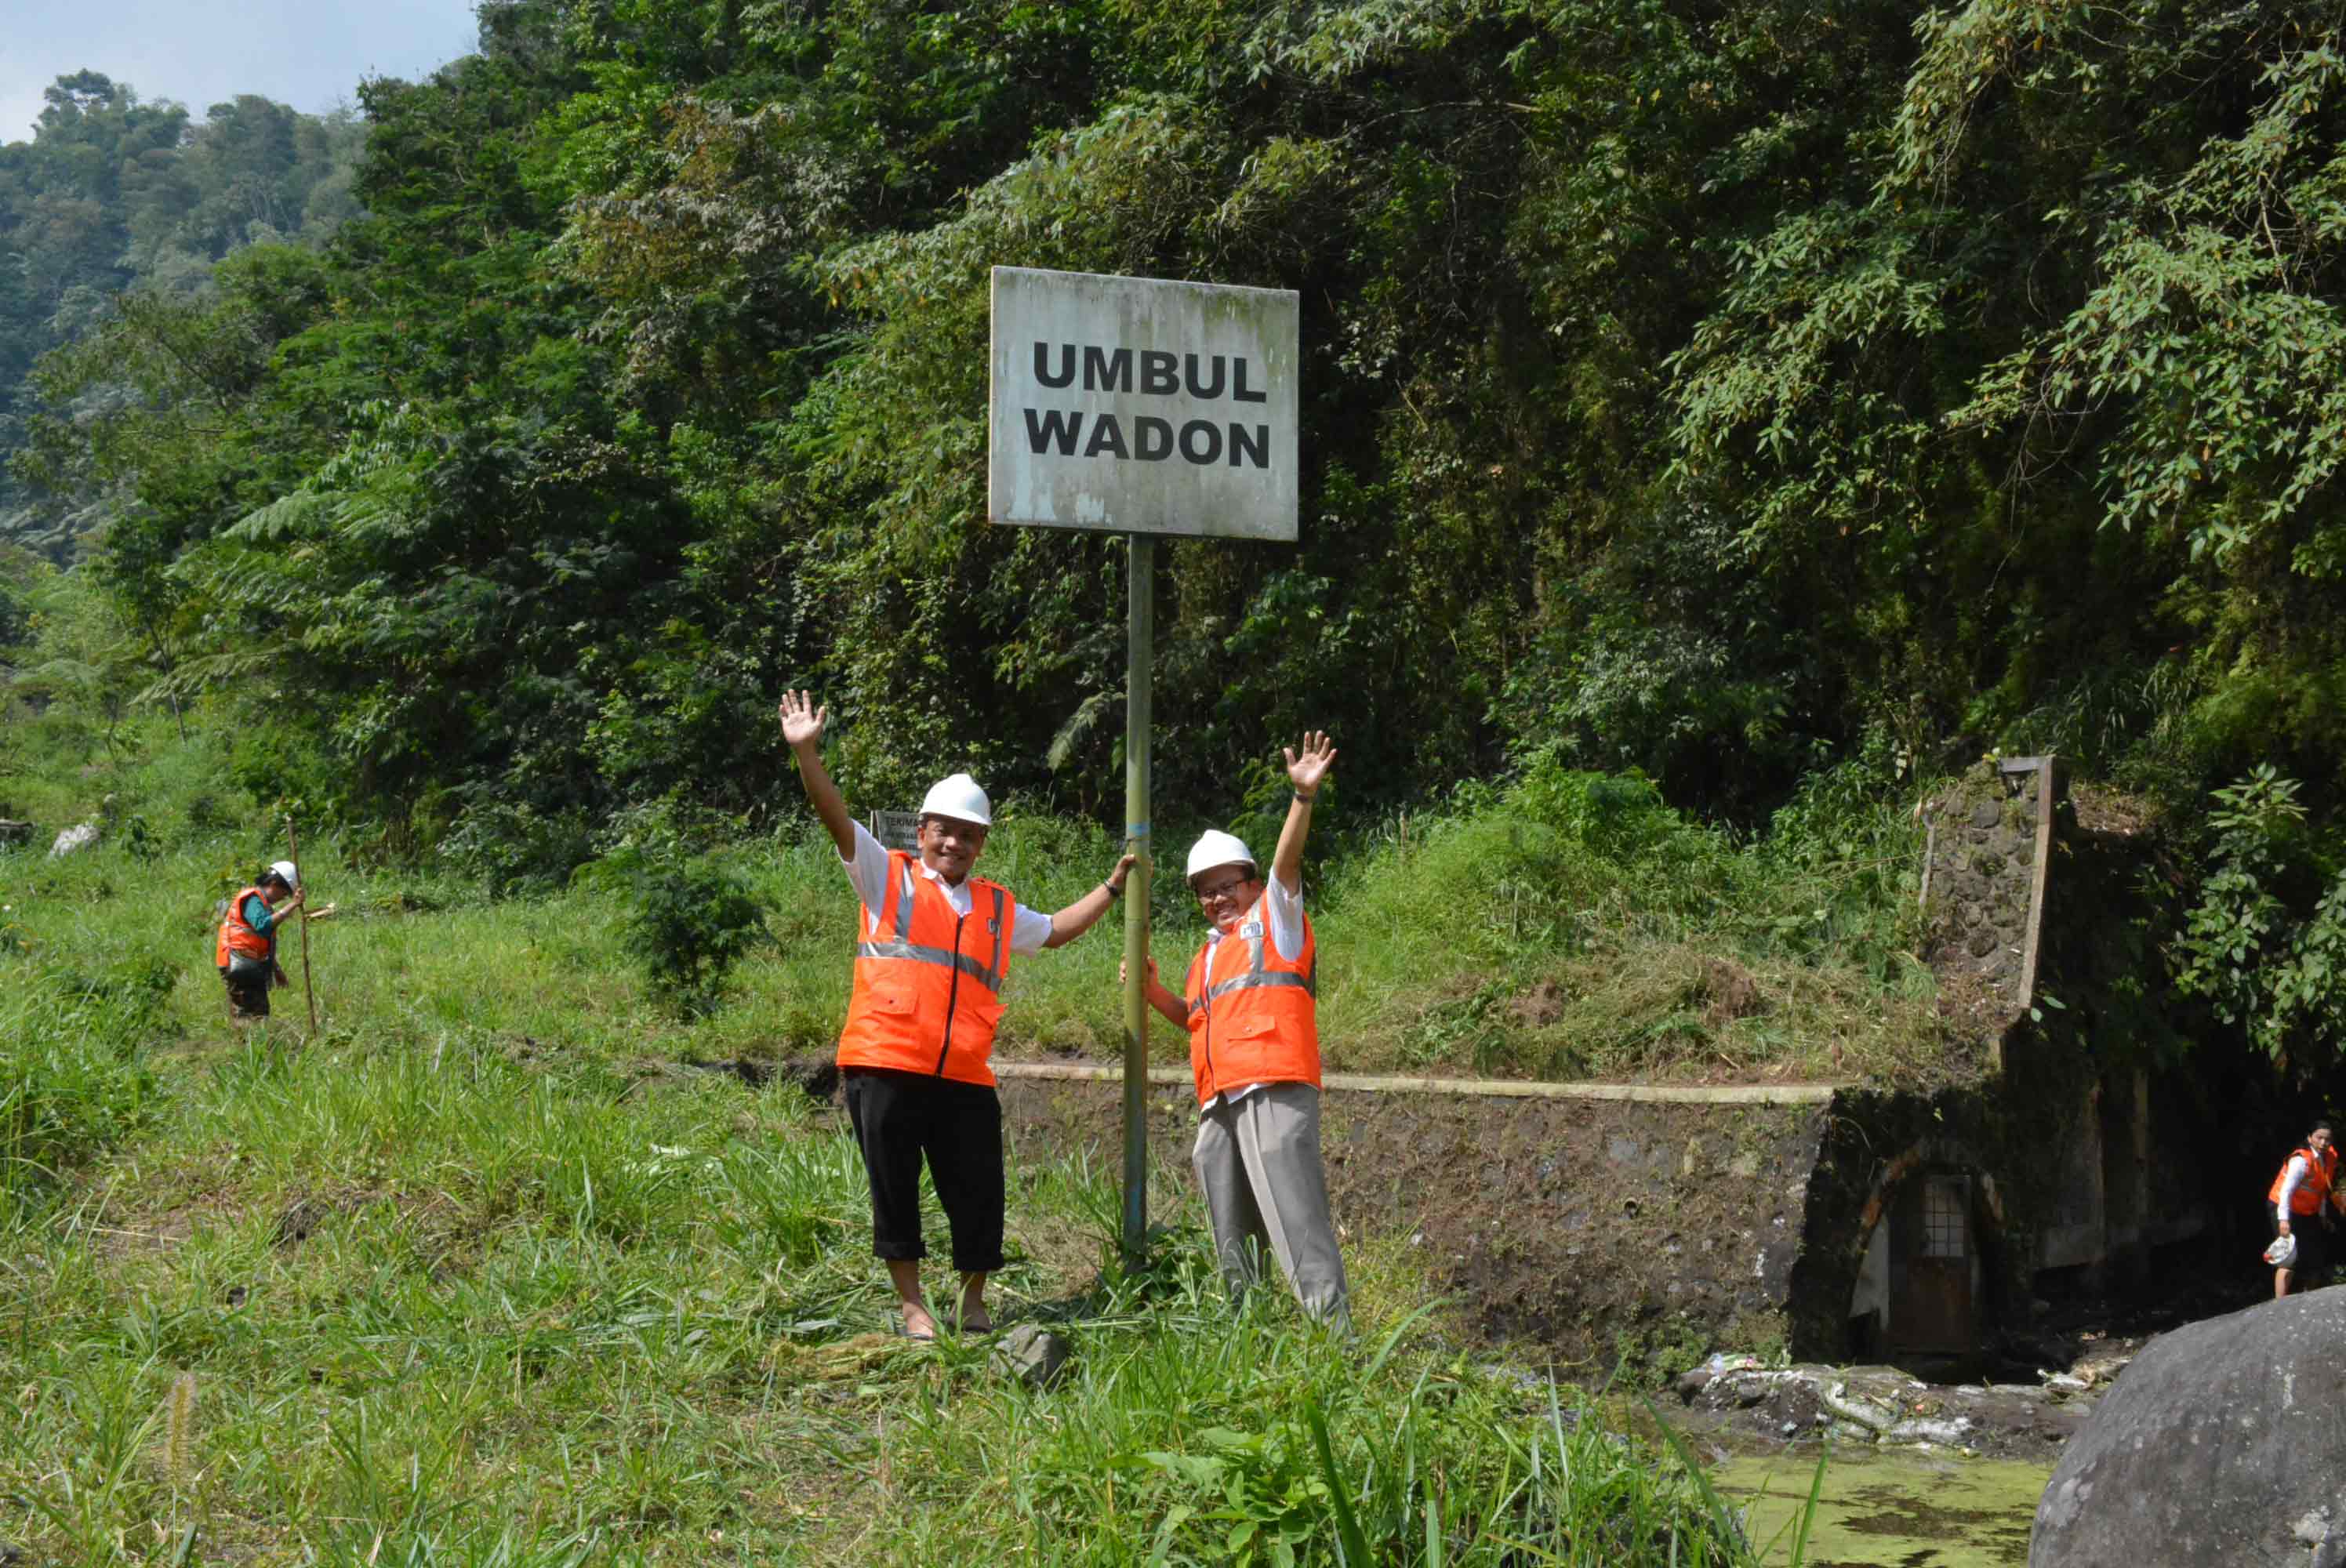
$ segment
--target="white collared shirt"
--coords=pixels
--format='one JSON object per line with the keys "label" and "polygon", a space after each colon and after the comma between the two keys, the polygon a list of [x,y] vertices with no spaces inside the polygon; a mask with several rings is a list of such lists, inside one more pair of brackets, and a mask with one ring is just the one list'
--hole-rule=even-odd
{"label": "white collared shirt", "polygon": [[[868,933],[877,932],[881,909],[885,902],[890,853],[861,823],[852,821],[856,847],[852,860],[842,856],[842,862],[863,906]],[[1041,951],[1053,932],[1052,916],[1016,901],[1009,945],[1011,952],[1025,954]],[[974,906],[968,883],[951,884],[915,856],[913,860],[922,875],[938,886],[957,915],[966,917]]]}

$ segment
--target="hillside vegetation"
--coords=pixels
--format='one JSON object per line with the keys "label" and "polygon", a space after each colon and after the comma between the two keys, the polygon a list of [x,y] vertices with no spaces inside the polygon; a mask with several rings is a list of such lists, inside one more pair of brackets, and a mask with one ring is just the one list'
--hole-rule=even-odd
{"label": "hillside vegetation", "polygon": [[[991,1369],[985,1341],[918,1349],[889,1333],[854,1145],[838,1114],[750,1069],[830,1046],[843,1003],[852,901],[828,842],[792,835],[693,851],[657,823],[597,864],[641,857],[636,875],[492,899],[476,876],[381,864],[348,832],[303,842],[305,877],[333,916],[284,941],[285,967],[315,979],[317,1031],[298,982],[262,1026],[232,1026],[209,958],[216,902],[284,846],[281,825],[231,779],[232,735],[148,715],[107,730],[63,700],[6,732],[12,786],[45,818],[90,813],[101,842],[54,860],[37,844],[0,857],[0,1379],[19,1394],[0,1441],[0,1540],[60,1562],[525,1564],[821,1562],[1292,1563],[1341,1561],[1756,1566],[1753,1544],[1623,1401],[1594,1393],[1609,1367],[1560,1367],[1561,1383],[1465,1344],[1403,1237],[1349,1237],[1359,1336],[1334,1343],[1273,1290],[1236,1308],[1223,1298],[1187,1176],[1152,1182],[1153,1259],[1143,1272],[1118,1264],[1116,1173],[1031,1142],[1013,1148],[1010,1245],[996,1309],[1068,1335],[1078,1358],[1066,1382],[1036,1390]],[[1339,1064],[1545,1068],[1585,1048],[1607,1070],[1709,1073],[1722,1046],[1766,1074],[1814,1072],[1828,1041],[1855,1067],[1938,1064],[1863,962],[1865,933],[1698,914],[1705,898],[1766,868],[1636,791],[1564,775],[1546,781],[1591,815],[1545,819],[1523,789],[1336,856],[1324,901],[1324,1014]],[[1688,993],[1627,1001],[1594,983],[1582,999],[1611,1031],[1540,1033],[1458,1003],[1451,967],[1413,975],[1373,944],[1420,954],[1444,926],[1494,978],[1565,958],[1552,986],[1609,962],[1633,975],[1699,953],[1775,952],[1759,976],[1802,975],[1770,1013],[1782,1038],[1707,1033]],[[1006,1048],[1099,1050],[1116,1028],[1115,941],[1098,936],[1021,966],[1004,1027]],[[1012,810],[987,845],[988,868],[1055,903],[1087,888],[1114,847],[1090,825]],[[679,970],[658,960],[663,889],[734,889],[754,911],[744,953],[680,1003]],[[1490,875],[1518,881],[1475,922],[1443,921],[1416,897]],[[1632,893],[1624,868],[1670,869],[1677,889]]]}
{"label": "hillside vegetation", "polygon": [[[1107,1258],[1113,1186],[1057,1150],[1015,1150],[1008,1304],[1077,1339],[1074,1380],[1028,1391],[962,1343],[918,1354],[885,1335],[849,1142],[793,1089],[695,1069],[826,1051],[842,1006],[849,896],[774,736],[775,694],[808,687],[831,708],[831,764],[858,809],[908,806],[942,772],[974,770],[1004,811],[984,868],[1046,907],[1090,886],[1117,853],[1126,582],[1118,541],[983,524],[987,269],[1004,263],[1292,288],[1306,344],[1302,536],[1291,546],[1178,541],[1158,569],[1155,758],[1159,843],[1212,822],[1266,844],[1285,795],[1274,747],[1325,728],[1343,752],[1310,861],[1332,1066],[1516,1075],[1945,1083],[1980,1067],[1915,961],[1916,802],[1982,754],[2061,751],[2159,829],[2124,917],[2163,1028],[2100,1051],[2252,1046],[2311,1078],[2346,1045],[2346,525],[2339,510],[2343,16],[2310,4],[1595,0],[484,1],[479,51],[424,81],[358,84],[356,117],[311,120],[252,98],[191,118],[94,72],[60,79],[35,137],[0,151],[0,812],[39,830],[0,869],[0,1546],[87,1563],[1289,1562],[1748,1563],[1748,1545],[1677,1465],[1624,1440],[1620,1408],[1459,1355],[1406,1247],[1354,1237],[1362,1338],[1332,1348],[1271,1295],[1235,1309],[1215,1292],[1184,1183],[1155,1192],[1166,1234],[1146,1274]],[[282,850],[288,813],[336,919],[311,935],[322,1016],[232,1033],[209,962],[214,902]],[[1020,968],[1005,1053],[1113,1055],[1116,942],[1105,934]],[[1158,959],[1178,965],[1196,929],[1172,877],[1158,889]],[[88,820],[98,847],[46,860],[50,834]]]}
{"label": "hillside vegetation", "polygon": [[[95,468],[77,440],[92,421],[120,412],[128,387],[109,377],[69,395],[48,397],[35,373],[45,353],[82,346],[99,334],[144,340],[156,353],[178,349],[154,335],[174,314],[149,308],[208,296],[214,262],[246,245],[317,245],[357,210],[350,188],[364,129],[351,114],[309,117],[254,95],[241,95],[197,117],[177,102],[144,102],[131,86],[87,68],[53,82],[31,139],[0,145],[0,545],[14,543],[66,561],[88,545],[134,496]],[[18,455],[27,460],[21,474],[7,472]],[[36,451],[36,435],[46,431],[47,451]],[[52,372],[73,358],[61,351]]]}
{"label": "hillside vegetation", "polygon": [[[818,688],[837,715],[835,770],[857,800],[902,800],[961,765],[1037,808],[1105,822],[1117,790],[1124,583],[1117,541],[982,524],[986,269],[1003,262],[1294,288],[1308,351],[1303,535],[1293,547],[1180,542],[1158,575],[1158,791],[1178,828],[1259,804],[1270,744],[1311,724],[1342,737],[1355,822],[1441,807],[1462,780],[1555,770],[1644,777],[1690,820],[1751,835],[1825,775],[1892,796],[1986,751],[2059,751],[2173,813],[2174,981],[2218,1033],[2248,1032],[2292,1065],[2331,1062],[2346,1026],[2327,968],[2346,928],[2336,785],[2346,752],[2337,462],[2339,16],[2319,6],[1780,4],[1656,5],[1647,0],[1088,0],[740,6],[721,0],[491,0],[476,53],[424,81],[362,84],[365,141],[348,186],[309,186],[327,243],[222,246],[209,196],[128,228],[216,260],[195,290],[145,285],[56,328],[68,341],[33,372],[15,475],[44,517],[81,519],[81,565],[124,620],[86,667],[121,701],[234,711],[250,776],[413,863],[442,852],[549,883],[626,838],[630,813],[711,813],[757,836],[796,799],[765,719],[784,684]],[[149,135],[128,90],[74,77],[10,169],[77,169],[105,138]],[[278,209],[317,162],[293,139]],[[37,227],[8,218],[0,249],[25,259]],[[207,123],[173,168],[228,150]]]}

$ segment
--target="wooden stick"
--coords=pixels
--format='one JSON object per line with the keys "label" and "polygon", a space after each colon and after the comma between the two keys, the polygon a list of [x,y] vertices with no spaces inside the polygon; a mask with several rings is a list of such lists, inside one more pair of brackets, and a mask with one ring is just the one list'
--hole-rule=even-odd
{"label": "wooden stick", "polygon": [[[309,1033],[313,1036],[318,1029],[307,937],[309,921],[305,916],[301,924],[301,953],[309,1024]],[[301,876],[299,850],[293,817],[289,814],[287,820],[290,855],[294,864],[297,877]],[[305,879],[302,891],[308,891]]]}

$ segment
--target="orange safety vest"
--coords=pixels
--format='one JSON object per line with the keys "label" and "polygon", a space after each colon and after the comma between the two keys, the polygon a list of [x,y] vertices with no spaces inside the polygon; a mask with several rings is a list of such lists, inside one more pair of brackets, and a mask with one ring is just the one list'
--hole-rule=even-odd
{"label": "orange safety vest", "polygon": [[260,890],[256,886],[245,888],[234,895],[219,928],[216,943],[215,964],[217,968],[228,968],[231,952],[273,962],[275,946],[274,933],[264,934],[255,930],[245,918],[242,907],[248,899],[260,895]]}
{"label": "orange safety vest", "polygon": [[1232,930],[1201,946],[1190,966],[1186,985],[1193,1074],[1201,1106],[1217,1095],[1260,1084],[1300,1082],[1321,1085],[1321,1061],[1316,1024],[1316,942],[1308,916],[1304,920],[1301,950],[1293,961],[1280,957],[1270,939],[1266,891]]}
{"label": "orange safety vest", "polygon": [[891,850],[886,890],[875,929],[860,931],[851,1000],[836,1057],[841,1067],[872,1067],[919,1073],[979,1085],[995,1083],[988,1060],[999,1017],[1016,904],[1001,885],[971,875],[972,913],[957,915],[939,883],[922,873],[911,853]]}
{"label": "orange safety vest", "polygon": [[2290,1161],[2301,1156],[2308,1160],[2308,1172],[2290,1197],[2292,1213],[2301,1216],[2317,1214],[2331,1196],[2339,1156],[2335,1146],[2316,1154],[2308,1147],[2295,1150],[2275,1176],[2268,1194],[2268,1205],[2278,1205]]}

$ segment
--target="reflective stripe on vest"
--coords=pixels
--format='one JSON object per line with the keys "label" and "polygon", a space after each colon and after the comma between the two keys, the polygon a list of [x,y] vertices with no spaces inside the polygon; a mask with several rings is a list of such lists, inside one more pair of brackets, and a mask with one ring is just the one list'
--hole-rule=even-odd
{"label": "reflective stripe on vest", "polygon": [[274,962],[274,932],[264,935],[250,925],[243,912],[246,900],[261,896],[259,887],[247,887],[231,898],[216,939],[215,968],[227,968],[231,952]]}
{"label": "reflective stripe on vest", "polygon": [[1316,1026],[1316,939],[1307,916],[1302,921],[1302,948],[1294,960],[1281,959],[1270,939],[1266,891],[1231,932],[1204,944],[1192,962],[1186,987],[1193,1074],[1201,1106],[1221,1094],[1260,1084],[1288,1082],[1321,1083],[1321,1065]]}
{"label": "reflective stripe on vest", "polygon": [[[995,942],[995,965],[990,968],[973,956],[948,947],[917,944],[910,941],[912,913],[916,901],[916,874],[911,856],[892,851],[892,871],[896,873],[893,889],[894,928],[891,940],[859,942],[855,949],[857,960],[900,960],[953,967],[982,984],[990,992],[998,993],[1005,980],[1006,941]],[[972,879],[974,913],[976,907],[976,891],[990,890],[993,896],[993,917],[997,933],[1001,933],[1006,899],[1004,888]]]}
{"label": "reflective stripe on vest", "polygon": [[1000,1012],[1015,904],[1003,887],[974,876],[967,880],[973,908],[968,916],[956,915],[940,885],[919,874],[913,856],[891,850],[887,889],[875,932],[862,932],[855,947],[854,984],[837,1055],[840,1065],[886,1068],[988,1085],[995,1081],[987,1063]]}
{"label": "reflective stripe on vest", "polygon": [[2318,1212],[2328,1198],[2334,1183],[2338,1155],[2334,1147],[2323,1150],[2318,1155],[2309,1148],[2300,1147],[2286,1160],[2269,1188],[2268,1205],[2278,1206],[2290,1163],[2300,1156],[2308,1161],[2307,1173],[2290,1196],[2290,1206],[2293,1213],[2308,1217]]}

